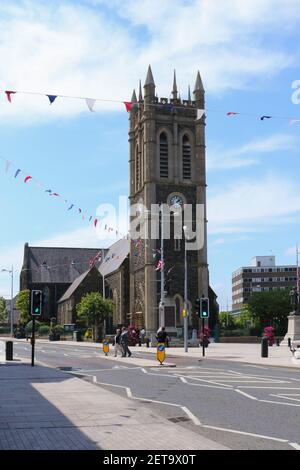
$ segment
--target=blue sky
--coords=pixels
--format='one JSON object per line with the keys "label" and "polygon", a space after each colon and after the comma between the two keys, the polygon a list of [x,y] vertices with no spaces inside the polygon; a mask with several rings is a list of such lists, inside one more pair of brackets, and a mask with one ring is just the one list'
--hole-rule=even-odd
{"label": "blue sky", "polygon": [[[140,78],[144,81],[148,66],[151,62],[159,96],[170,96],[173,68],[177,69],[177,84],[182,97],[186,97],[189,83],[193,89],[198,68],[206,89],[207,127],[206,126],[210,280],[218,295],[222,309],[231,304],[231,272],[240,266],[248,264],[253,255],[275,254],[279,263],[294,263],[300,222],[299,163],[300,124],[290,125],[289,119],[273,119],[262,121],[256,116],[269,115],[300,118],[300,105],[292,103],[292,83],[300,78],[299,57],[300,3],[296,0],[223,0],[156,0],[140,2],[136,0],[28,1],[0,1],[0,89],[24,90],[128,101]],[[128,117],[122,104],[97,103],[91,114],[82,100],[57,99],[51,107],[44,96],[13,95],[11,105],[0,92],[0,155],[73,202],[95,214],[100,203],[118,204],[118,195],[128,195]],[[0,268],[7,268],[13,263],[19,271],[23,244],[58,246],[101,246],[112,241],[99,239],[99,234],[61,201],[47,196],[33,184],[17,182],[0,161],[0,208],[1,214],[0,249]],[[9,276],[0,272],[0,295],[9,296]],[[226,111],[239,111],[249,115],[226,117]],[[18,272],[15,277],[17,288]]]}

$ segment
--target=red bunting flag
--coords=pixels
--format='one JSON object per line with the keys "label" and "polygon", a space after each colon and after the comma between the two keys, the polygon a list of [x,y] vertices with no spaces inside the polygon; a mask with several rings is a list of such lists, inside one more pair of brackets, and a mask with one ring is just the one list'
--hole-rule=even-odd
{"label": "red bunting flag", "polygon": [[127,112],[131,111],[132,107],[132,103],[130,102],[124,102],[125,106]]}
{"label": "red bunting flag", "polygon": [[98,221],[98,219],[95,219],[94,221],[94,225],[96,228]]}
{"label": "red bunting flag", "polygon": [[5,92],[7,96],[8,101],[11,103],[11,94],[15,94],[17,92],[15,91],[5,91]]}
{"label": "red bunting flag", "polygon": [[225,115],[230,116],[237,115],[240,113],[234,112],[227,112],[227,114]]}
{"label": "red bunting flag", "polygon": [[24,183],[25,183],[29,180],[33,178],[30,176],[26,176],[25,180],[24,178]]}

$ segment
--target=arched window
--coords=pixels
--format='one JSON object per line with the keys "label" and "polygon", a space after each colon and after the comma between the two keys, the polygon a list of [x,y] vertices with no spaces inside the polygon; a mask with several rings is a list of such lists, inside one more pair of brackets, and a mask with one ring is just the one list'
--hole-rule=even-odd
{"label": "arched window", "polygon": [[159,145],[160,145],[159,149],[160,153],[160,178],[168,178],[168,141],[167,136],[165,132],[162,132],[160,136],[160,140]]}
{"label": "arched window", "polygon": [[191,147],[189,139],[186,135],[183,136],[182,147],[182,171],[183,179],[191,179]]}

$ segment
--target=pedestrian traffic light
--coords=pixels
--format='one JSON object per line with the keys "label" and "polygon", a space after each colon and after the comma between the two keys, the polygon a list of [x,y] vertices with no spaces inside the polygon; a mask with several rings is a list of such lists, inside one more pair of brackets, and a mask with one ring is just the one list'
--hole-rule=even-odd
{"label": "pedestrian traffic light", "polygon": [[209,299],[204,297],[199,300],[201,300],[200,317],[203,318],[209,318]]}
{"label": "pedestrian traffic light", "polygon": [[42,291],[38,290],[32,290],[31,293],[31,315],[41,315],[42,299]]}

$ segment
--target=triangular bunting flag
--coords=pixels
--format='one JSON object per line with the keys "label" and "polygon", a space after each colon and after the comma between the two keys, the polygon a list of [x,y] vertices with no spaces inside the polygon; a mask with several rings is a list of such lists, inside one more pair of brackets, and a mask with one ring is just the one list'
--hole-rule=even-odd
{"label": "triangular bunting flag", "polygon": [[30,176],[26,176],[24,180],[24,184],[25,183],[31,179],[33,178]]}
{"label": "triangular bunting flag", "polygon": [[16,178],[21,171],[21,169],[17,169],[17,170],[14,176]]}
{"label": "triangular bunting flag", "polygon": [[54,102],[57,97],[57,95],[46,95],[48,98],[50,102],[50,105]]}
{"label": "triangular bunting flag", "polygon": [[74,204],[70,204],[72,205],[67,209],[68,211],[72,209],[74,206]]}
{"label": "triangular bunting flag", "polygon": [[94,221],[94,225],[96,228],[98,221],[98,219],[95,219]]}
{"label": "triangular bunting flag", "polygon": [[87,106],[91,112],[95,112],[95,110],[93,109],[96,102],[96,100],[94,99],[87,98],[85,99]]}
{"label": "triangular bunting flag", "polygon": [[132,103],[130,102],[124,102],[125,107],[127,112],[131,111],[132,107]]}
{"label": "triangular bunting flag", "polygon": [[14,94],[18,92],[15,91],[5,91],[5,92],[7,96],[8,101],[11,103],[11,94]]}
{"label": "triangular bunting flag", "polygon": [[11,162],[7,160],[5,162],[5,172],[7,173],[12,163],[13,162]]}
{"label": "triangular bunting flag", "polygon": [[269,119],[272,117],[270,116],[265,115],[263,116],[259,119],[263,121],[265,119]]}
{"label": "triangular bunting flag", "polygon": [[202,118],[205,112],[205,110],[203,109],[197,109],[197,117],[196,119],[198,120]]}
{"label": "triangular bunting flag", "polygon": [[232,116],[237,115],[240,113],[234,112],[227,112],[226,115],[228,116]]}

